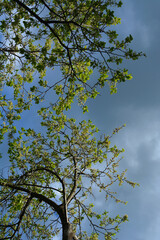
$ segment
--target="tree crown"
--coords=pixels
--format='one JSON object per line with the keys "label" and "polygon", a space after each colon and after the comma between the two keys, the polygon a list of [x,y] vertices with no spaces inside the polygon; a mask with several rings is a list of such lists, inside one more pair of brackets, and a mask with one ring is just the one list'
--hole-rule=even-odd
{"label": "tree crown", "polygon": [[[116,93],[117,83],[132,79],[127,69],[120,67],[123,60],[128,59],[136,60],[144,54],[135,52],[129,48],[129,44],[133,39],[131,35],[120,41],[113,25],[120,24],[120,19],[115,16],[114,7],[121,7],[122,2],[114,0],[72,0],[66,1],[52,0],[8,0],[0,0],[0,19],[0,82],[1,86],[0,105],[1,109],[0,116],[1,120],[0,139],[2,144],[5,140],[4,136],[8,136],[8,156],[11,165],[7,174],[1,174],[0,183],[1,188],[0,207],[1,207],[0,234],[1,239],[20,239],[24,236],[30,239],[51,239],[62,231],[63,240],[91,239],[95,240],[103,237],[108,240],[113,239],[121,223],[128,220],[128,215],[111,217],[106,209],[100,213],[95,211],[92,201],[95,195],[95,190],[102,192],[104,198],[112,197],[117,202],[122,202],[111,189],[112,185],[117,183],[121,185],[124,181],[134,187],[136,183],[129,181],[125,176],[125,171],[119,171],[120,155],[123,151],[110,143],[112,136],[122,128],[116,128],[111,135],[98,137],[98,130],[90,120],[78,122],[74,119],[68,118],[66,110],[70,109],[73,101],[77,99],[84,112],[88,111],[86,103],[88,98],[95,98],[99,93],[99,87],[104,87],[108,82],[110,89],[110,93]],[[17,120],[23,119],[23,112],[34,108],[36,103],[37,109],[37,116],[41,117],[41,129],[37,131],[17,124]],[[87,219],[91,227],[91,234],[82,229]],[[98,75],[97,79],[91,79],[95,70]],[[53,95],[51,102],[47,100],[48,95]]]}

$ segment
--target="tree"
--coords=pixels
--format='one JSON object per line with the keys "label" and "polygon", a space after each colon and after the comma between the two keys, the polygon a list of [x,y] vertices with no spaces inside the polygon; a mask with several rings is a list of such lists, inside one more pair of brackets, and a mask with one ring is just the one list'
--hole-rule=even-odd
{"label": "tree", "polygon": [[[126,179],[125,171],[119,172],[119,154],[124,151],[119,149],[115,146],[110,146],[110,139],[112,135],[96,138],[98,130],[90,120],[78,123],[73,119],[69,119],[65,111],[71,108],[71,103],[77,98],[83,112],[87,111],[86,99],[97,97],[99,87],[105,87],[105,82],[109,84],[111,93],[116,92],[116,84],[132,78],[126,69],[117,67],[125,59],[135,60],[144,54],[135,52],[127,45],[133,40],[131,35],[120,41],[113,25],[120,23],[120,19],[115,17],[113,9],[122,5],[122,1],[108,0],[88,0],[82,1],[72,0],[66,1],[52,0],[23,0],[0,0],[1,23],[0,28],[1,33],[0,62],[0,77],[2,92],[0,98],[1,114],[0,112],[1,122],[0,137],[2,143],[5,136],[8,135],[8,154],[11,166],[7,174],[1,174],[0,182],[1,190],[0,204],[1,208],[0,233],[1,239],[21,239],[25,236],[29,239],[50,239],[62,231],[62,240],[83,239],[96,239],[100,238],[113,239],[119,228],[120,223],[127,220],[127,215],[120,217],[111,217],[105,209],[102,214],[94,212],[94,206],[91,202],[94,195],[94,188],[105,193],[106,201],[109,196],[117,201],[124,202],[117,198],[116,194],[110,190],[110,186],[117,182],[121,185],[124,181],[133,186],[137,184]],[[23,111],[29,110],[37,103],[37,113],[41,118],[42,129],[38,132],[30,128],[26,129],[17,125],[17,121],[23,117]],[[59,72],[59,78],[54,81],[48,77],[48,70]],[[92,229],[91,234],[82,229],[87,219]],[[99,76],[94,82],[90,77],[93,71],[98,71]],[[47,93],[51,95],[54,90],[54,99],[51,103],[47,103]],[[114,135],[121,128],[117,128],[113,131]]]}

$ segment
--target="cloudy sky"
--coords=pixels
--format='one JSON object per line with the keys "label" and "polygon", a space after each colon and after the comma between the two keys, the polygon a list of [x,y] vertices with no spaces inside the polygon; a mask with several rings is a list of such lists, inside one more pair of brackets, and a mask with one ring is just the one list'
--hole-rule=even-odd
{"label": "cloudy sky", "polygon": [[121,198],[128,201],[127,206],[119,205],[114,209],[115,213],[127,213],[129,216],[129,222],[123,225],[118,236],[120,240],[148,240],[152,239],[156,240],[160,240],[160,149],[160,78],[159,74],[160,68],[160,46],[159,48],[160,31],[159,27],[160,21],[160,1],[156,0],[152,1],[148,0],[125,0],[123,7],[118,13],[122,20],[121,26],[118,27],[120,35],[132,34],[134,38],[133,48],[137,50],[141,50],[147,54],[147,58],[142,58],[135,62],[131,62],[127,64],[129,71],[132,73],[133,79],[124,84],[119,85],[117,94],[110,96],[106,90],[103,91],[102,96],[98,97],[94,103],[90,101],[89,108],[89,118],[94,119],[94,123],[103,131],[109,133],[114,128],[126,122],[126,127],[118,134],[114,140],[118,146],[125,148],[123,166],[128,169],[127,176],[132,180],[140,183],[140,187],[133,189],[125,186],[118,190]]}
{"label": "cloudy sky", "polygon": [[[138,51],[142,51],[147,54],[147,58],[142,58],[135,62],[130,62],[126,64],[133,77],[132,80],[118,86],[118,92],[114,95],[110,95],[107,89],[103,90],[100,96],[95,100],[89,101],[89,112],[85,117],[92,119],[99,129],[106,134],[111,134],[113,129],[126,123],[126,125],[113,140],[118,146],[125,148],[124,158],[122,163],[123,167],[128,169],[127,175],[129,179],[139,183],[141,186],[134,189],[126,186],[119,188],[118,193],[121,199],[129,202],[126,206],[120,205],[109,206],[115,214],[128,214],[129,218],[129,222],[123,225],[118,236],[120,240],[160,240],[160,159],[160,81],[159,77],[160,65],[160,46],[160,31],[159,27],[160,21],[160,0],[123,0],[124,4],[117,14],[122,18],[122,24],[116,28],[122,37],[130,33],[134,37],[133,48]],[[84,116],[73,106],[72,113],[75,118],[82,119]],[[96,205],[102,208],[104,203],[99,198]],[[26,117],[26,126],[33,120],[30,116]]]}

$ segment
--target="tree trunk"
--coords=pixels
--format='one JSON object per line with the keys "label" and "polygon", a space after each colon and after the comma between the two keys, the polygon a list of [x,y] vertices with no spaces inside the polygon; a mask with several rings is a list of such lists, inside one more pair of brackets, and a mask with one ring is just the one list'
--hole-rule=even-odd
{"label": "tree trunk", "polygon": [[72,227],[70,223],[67,223],[63,225],[63,235],[62,240],[78,240],[78,239],[75,235],[73,231]]}

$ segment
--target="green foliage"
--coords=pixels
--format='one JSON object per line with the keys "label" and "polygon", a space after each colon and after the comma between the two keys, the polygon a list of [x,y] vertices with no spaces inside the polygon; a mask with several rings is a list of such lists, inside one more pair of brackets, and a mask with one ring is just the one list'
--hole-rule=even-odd
{"label": "green foliage", "polygon": [[[133,39],[131,34],[122,41],[118,40],[118,35],[115,30],[109,28],[120,23],[120,19],[114,15],[113,7],[121,7],[121,1],[60,1],[35,1],[26,0],[22,2],[18,0],[0,0],[1,10],[0,34],[4,37],[0,47],[1,54],[0,56],[1,70],[0,80],[5,88],[6,85],[14,90],[14,106],[24,110],[29,109],[25,106],[31,105],[34,100],[38,105],[37,96],[41,101],[48,91],[56,91],[58,98],[57,114],[59,114],[65,109],[69,108],[75,97],[78,98],[79,103],[83,106],[89,97],[95,98],[98,93],[97,86],[104,87],[107,82],[110,87],[111,94],[117,91],[117,83],[123,82],[131,78],[126,69],[114,67],[121,64],[124,59],[137,59],[143,53],[136,53],[127,46]],[[44,79],[48,68],[56,70],[61,69],[61,77],[55,81],[51,79],[48,80]],[[93,83],[89,79],[94,70],[99,72],[99,78]],[[34,74],[39,79],[38,83],[34,81]],[[23,97],[23,102],[17,102]],[[29,91],[28,84],[32,84]]]}
{"label": "green foliage", "polygon": [[[114,26],[120,23],[120,19],[115,16],[113,9],[122,5],[122,1],[114,0],[79,0],[60,0],[23,0],[0,0],[0,90],[0,144],[8,135],[8,157],[11,165],[7,174],[2,174],[0,178],[0,205],[1,209],[0,234],[0,239],[21,239],[25,237],[29,239],[51,239],[71,224],[72,230],[80,239],[92,240],[103,239],[112,240],[119,229],[119,225],[128,219],[128,215],[112,217],[106,210],[97,213],[92,202],[95,194],[94,190],[101,192],[104,199],[112,198],[117,202],[123,203],[112,190],[111,186],[115,184],[122,185],[124,181],[134,187],[137,184],[127,179],[125,175],[126,171],[119,172],[120,154],[124,151],[111,144],[111,137],[122,128],[116,128],[110,136],[104,136],[97,138],[99,131],[90,120],[77,123],[75,119],[69,119],[65,114],[76,98],[84,113],[88,111],[86,102],[89,97],[95,99],[99,92],[104,86],[109,85],[111,94],[116,93],[118,84],[132,78],[127,69],[120,67],[125,59],[137,60],[143,54],[134,52],[128,45],[133,39],[131,35],[120,41]],[[41,128],[39,132],[32,129],[18,126],[17,121],[23,118],[23,111],[29,110],[36,105],[37,114],[41,119]],[[90,234],[83,229],[83,224],[87,219],[91,228]],[[48,92],[53,97],[49,104],[47,100]],[[93,80],[91,75],[98,72],[98,78]],[[54,79],[50,77],[48,71],[52,71]]]}
{"label": "green foliage", "polygon": [[[0,179],[1,191],[1,203],[3,219],[2,227],[1,236],[20,236],[21,232],[37,238],[41,237],[51,239],[55,233],[52,229],[54,227],[49,223],[49,219],[54,222],[57,217],[56,210],[54,207],[54,202],[59,206],[63,206],[64,196],[64,187],[65,189],[65,196],[67,203],[68,216],[77,232],[86,239],[98,239],[102,232],[107,240],[119,230],[119,224],[127,220],[127,216],[121,217],[117,216],[114,218],[109,217],[108,212],[97,213],[93,210],[95,206],[91,203],[87,205],[86,201],[89,197],[91,200],[94,194],[93,190],[96,186],[97,191],[104,192],[106,198],[111,197],[117,202],[124,202],[117,198],[116,194],[110,190],[111,185],[118,183],[121,185],[124,181],[134,186],[134,184],[126,179],[124,171],[120,173],[118,169],[119,163],[118,155],[124,151],[115,146],[111,146],[110,140],[111,136],[105,136],[97,140],[94,135],[99,131],[91,122],[82,121],[77,125],[74,119],[67,119],[65,115],[55,117],[52,112],[47,112],[43,109],[38,113],[43,117],[42,126],[46,129],[45,134],[37,133],[32,129],[28,129],[22,128],[13,139],[9,140],[9,147],[8,152],[11,165],[10,174],[7,178]],[[81,221],[87,218],[93,228],[93,232],[89,238],[88,235],[80,230]],[[25,215],[18,231],[10,226],[18,225],[21,220],[20,217],[26,207]],[[46,199],[51,199],[52,201],[49,207]],[[5,196],[11,196],[6,203]],[[29,205],[27,207],[27,200],[31,198]],[[46,212],[42,219],[42,212]],[[34,198],[35,193],[40,195]],[[112,225],[112,231],[110,231],[110,225]],[[113,134],[119,130],[115,129]],[[8,214],[4,214],[6,209]],[[5,231],[9,228],[9,233]],[[60,227],[58,224],[57,232]],[[32,227],[34,224],[34,232]],[[102,167],[99,165],[103,163]],[[87,187],[85,183],[87,180]]]}

